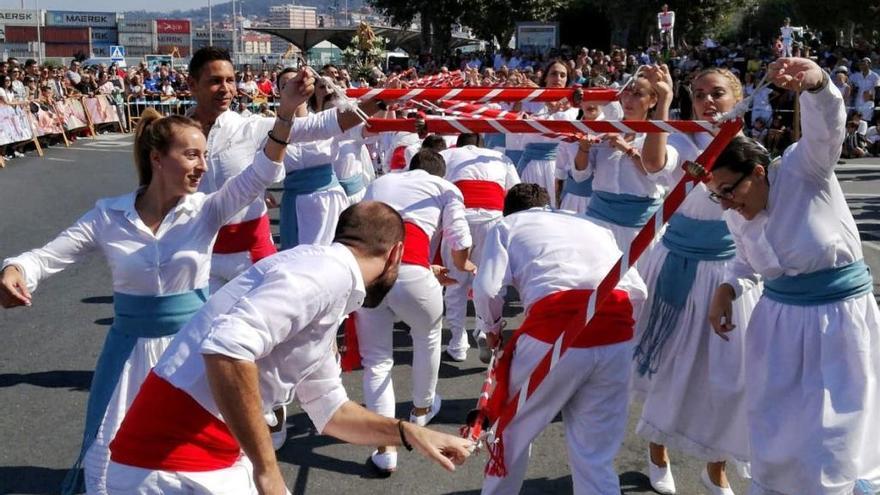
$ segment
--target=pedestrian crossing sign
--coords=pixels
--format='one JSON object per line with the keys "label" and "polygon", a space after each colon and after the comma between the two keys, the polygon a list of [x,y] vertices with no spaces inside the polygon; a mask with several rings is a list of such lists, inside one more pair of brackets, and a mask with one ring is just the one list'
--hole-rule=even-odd
{"label": "pedestrian crossing sign", "polygon": [[125,50],[124,46],[113,45],[111,48],[111,60],[116,61],[120,61],[124,60],[125,54]]}

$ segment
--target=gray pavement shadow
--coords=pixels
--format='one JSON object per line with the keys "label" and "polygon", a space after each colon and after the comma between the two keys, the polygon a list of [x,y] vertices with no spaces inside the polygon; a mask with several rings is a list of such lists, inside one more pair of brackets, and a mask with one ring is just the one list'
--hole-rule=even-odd
{"label": "gray pavement shadow", "polygon": [[[554,479],[544,478],[529,479],[524,481],[520,491],[520,495],[554,495],[572,493],[572,480],[571,476],[566,476]],[[474,490],[470,490],[451,492],[448,495],[479,495],[481,491],[478,489]]]}
{"label": "gray pavement shadow", "polygon": [[96,296],[88,297],[81,299],[81,303],[92,304],[113,304],[113,295],[110,296]]}
{"label": "gray pavement shadow", "polygon": [[625,494],[634,493],[656,493],[650,485],[650,479],[643,473],[635,471],[627,471],[619,475],[621,489],[621,493]]}
{"label": "gray pavement shadow", "polygon": [[0,494],[58,494],[68,469],[55,469],[33,466],[0,466]]}
{"label": "gray pavement shadow", "polygon": [[[54,370],[50,371],[21,374],[13,373],[0,374],[0,388],[12,387],[17,385],[24,384],[48,388],[65,388],[72,391],[89,391],[94,371],[72,370]],[[0,475],[0,480],[5,479]],[[5,493],[1,489],[0,493]]]}

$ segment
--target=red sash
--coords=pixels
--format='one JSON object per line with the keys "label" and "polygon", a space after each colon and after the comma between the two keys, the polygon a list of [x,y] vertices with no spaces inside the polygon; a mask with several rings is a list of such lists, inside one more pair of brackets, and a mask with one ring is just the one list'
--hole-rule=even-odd
{"label": "red sash", "polygon": [[[531,307],[525,320],[504,347],[503,353],[494,368],[496,384],[484,411],[490,423],[494,423],[505,411],[509,396],[511,364],[517,341],[524,334],[553,345],[564,330],[567,336],[578,326],[583,327],[586,316],[587,302],[593,290],[567,290],[545,296]],[[599,310],[575,341],[563,339],[562,348],[587,348],[624,342],[632,338],[634,323],[631,304],[627,292],[615,288],[602,304]],[[490,461],[487,465],[487,475],[504,476],[506,472],[503,456],[503,431],[495,431],[498,442],[490,454]],[[550,370],[550,362],[541,361],[532,374],[547,374]]]}
{"label": "red sash", "polygon": [[207,411],[190,396],[151,371],[142,386],[110,446],[112,460],[118,463],[153,470],[195,472],[213,471],[230,467],[239,459],[241,453],[239,444],[223,422]]}
{"label": "red sash", "polygon": [[389,162],[389,166],[390,170],[401,170],[405,169],[407,165],[405,153],[406,149],[406,146],[398,146],[393,152],[391,158]]}
{"label": "red sash", "polygon": [[505,195],[505,190],[501,185],[494,181],[480,180],[461,180],[454,183],[461,191],[464,198],[464,203],[467,208],[480,208],[499,211],[503,211]]}
{"label": "red sash", "polygon": [[346,372],[361,368],[362,365],[357,334],[356,312],[352,312],[348,316],[343,325],[344,329],[344,342],[345,350],[341,353],[340,360],[341,369]]}
{"label": "red sash", "polygon": [[219,231],[214,247],[213,252],[220,254],[228,254],[248,251],[254,263],[277,252],[275,245],[272,241],[270,225],[268,214],[264,214],[259,218],[235,224],[225,225]]}
{"label": "red sash", "polygon": [[404,248],[401,263],[419,265],[428,268],[430,267],[430,240],[426,233],[418,226],[414,223],[410,222],[404,222],[405,231],[404,244]]}

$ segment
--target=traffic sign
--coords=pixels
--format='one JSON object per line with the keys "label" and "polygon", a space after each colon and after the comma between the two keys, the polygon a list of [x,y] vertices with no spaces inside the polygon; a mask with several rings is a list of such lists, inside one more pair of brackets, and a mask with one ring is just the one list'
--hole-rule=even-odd
{"label": "traffic sign", "polygon": [[124,60],[125,56],[125,47],[118,45],[113,45],[110,52],[111,54],[111,60],[116,61],[120,61]]}

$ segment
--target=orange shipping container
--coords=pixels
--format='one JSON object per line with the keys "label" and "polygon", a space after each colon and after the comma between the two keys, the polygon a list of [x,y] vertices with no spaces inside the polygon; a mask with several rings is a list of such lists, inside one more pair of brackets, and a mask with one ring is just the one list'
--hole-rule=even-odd
{"label": "orange shipping container", "polygon": [[90,56],[90,44],[51,44],[47,43],[45,46],[45,55],[48,57],[74,57],[81,53],[87,57]]}

